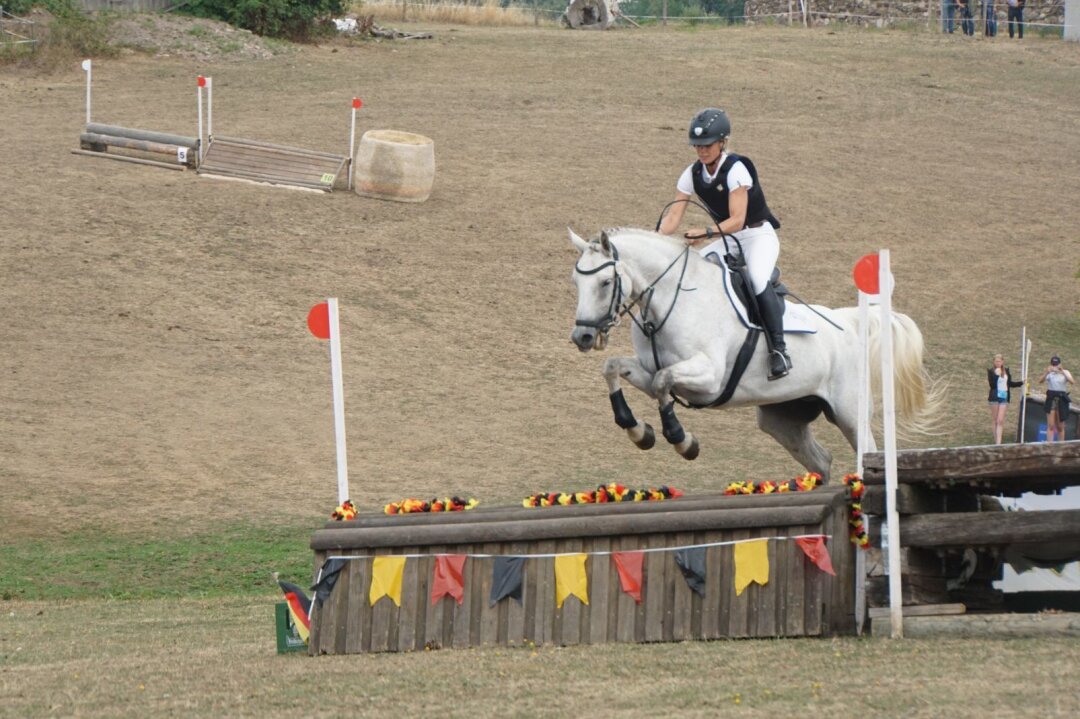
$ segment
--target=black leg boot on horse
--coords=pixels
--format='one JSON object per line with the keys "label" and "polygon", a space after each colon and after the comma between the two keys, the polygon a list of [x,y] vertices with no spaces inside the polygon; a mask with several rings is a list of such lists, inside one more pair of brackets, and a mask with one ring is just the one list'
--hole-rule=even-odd
{"label": "black leg boot on horse", "polygon": [[792,366],[791,360],[786,350],[783,328],[784,301],[776,292],[772,285],[755,297],[764,331],[769,354],[768,360],[769,370],[768,380],[772,381],[787,376]]}

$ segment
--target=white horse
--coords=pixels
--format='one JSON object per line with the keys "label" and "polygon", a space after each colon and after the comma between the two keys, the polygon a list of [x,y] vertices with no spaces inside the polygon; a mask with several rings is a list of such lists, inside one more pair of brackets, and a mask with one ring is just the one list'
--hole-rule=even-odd
{"label": "white horse", "polygon": [[[622,394],[621,381],[625,380],[658,402],[664,436],[681,456],[693,460],[699,453],[698,439],[683,429],[675,415],[674,400],[694,408],[756,406],[759,428],[779,442],[802,466],[829,481],[832,454],[815,440],[809,424],[823,412],[855,448],[857,435],[859,337],[857,308],[800,308],[804,332],[787,338],[793,366],[788,376],[770,383],[767,379],[767,356],[760,332],[752,332],[738,301],[732,299],[732,276],[727,269],[707,261],[679,240],[642,229],[605,230],[596,241],[587,242],[570,230],[571,244],[581,252],[572,277],[579,293],[572,340],[582,352],[606,347],[608,333],[627,313],[633,318],[632,341],[636,356],[607,358],[603,369],[616,422],[639,448],[650,449],[656,441],[652,427],[635,419]],[[892,322],[897,416],[901,431],[931,431],[941,402],[940,392],[931,386],[922,364],[923,335],[909,317],[896,312]],[[870,313],[871,368],[876,366],[880,320]],[[796,305],[787,304],[785,328],[790,324]]]}

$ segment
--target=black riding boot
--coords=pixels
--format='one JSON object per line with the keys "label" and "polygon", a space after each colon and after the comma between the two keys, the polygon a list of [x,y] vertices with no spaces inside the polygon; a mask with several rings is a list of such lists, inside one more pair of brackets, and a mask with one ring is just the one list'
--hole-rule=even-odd
{"label": "black riding boot", "polygon": [[782,298],[777,295],[771,286],[756,297],[765,331],[769,355],[769,373],[768,380],[772,381],[786,376],[792,367],[791,360],[787,353],[783,330],[783,319],[784,303]]}

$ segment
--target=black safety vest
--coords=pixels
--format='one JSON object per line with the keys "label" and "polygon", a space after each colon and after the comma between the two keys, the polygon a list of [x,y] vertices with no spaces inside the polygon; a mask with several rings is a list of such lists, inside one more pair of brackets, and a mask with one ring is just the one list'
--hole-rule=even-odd
{"label": "black safety vest", "polygon": [[753,163],[747,157],[729,154],[718,170],[715,179],[710,183],[706,183],[702,176],[703,163],[699,160],[692,167],[692,176],[695,193],[711,210],[720,223],[730,217],[728,198],[729,190],[724,184],[731,167],[740,160],[746,167],[753,181],[753,185],[748,192],[748,202],[744,227],[756,225],[763,221],[768,221],[774,229],[779,229],[781,225],[769,209]]}

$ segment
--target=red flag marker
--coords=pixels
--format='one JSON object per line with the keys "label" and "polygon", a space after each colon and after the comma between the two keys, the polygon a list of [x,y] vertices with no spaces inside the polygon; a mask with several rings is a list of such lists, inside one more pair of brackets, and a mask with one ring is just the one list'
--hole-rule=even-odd
{"label": "red flag marker", "polygon": [[879,258],[877,254],[867,254],[858,260],[853,269],[853,279],[858,289],[867,294],[874,295],[879,294],[880,290],[879,273]]}
{"label": "red flag marker", "polygon": [[320,339],[330,339],[329,307],[328,303],[324,302],[314,305],[311,309],[307,317],[307,324],[309,329],[314,336]]}

